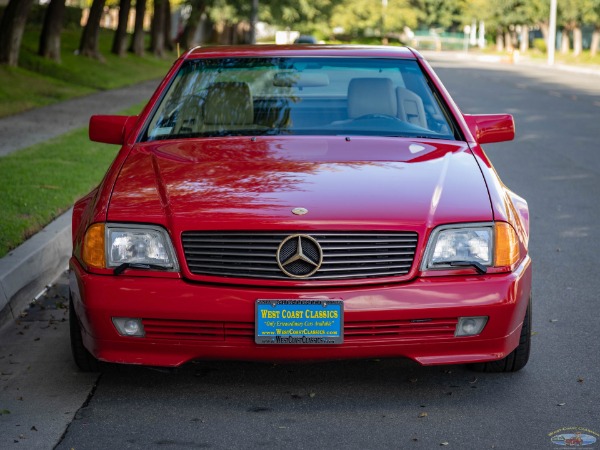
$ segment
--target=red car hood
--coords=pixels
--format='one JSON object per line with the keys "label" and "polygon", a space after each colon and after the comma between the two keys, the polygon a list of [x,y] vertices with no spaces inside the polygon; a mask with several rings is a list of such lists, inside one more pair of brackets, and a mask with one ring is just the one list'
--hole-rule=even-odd
{"label": "red car hood", "polygon": [[[131,151],[116,181],[108,212],[108,221],[117,222],[160,223],[177,233],[186,230],[264,229],[297,230],[407,229],[421,230],[443,223],[488,221],[493,219],[488,192],[479,168],[466,143],[460,142],[371,137],[296,137],[218,138],[137,144]],[[299,216],[291,212],[296,207],[306,208],[309,213]]]}

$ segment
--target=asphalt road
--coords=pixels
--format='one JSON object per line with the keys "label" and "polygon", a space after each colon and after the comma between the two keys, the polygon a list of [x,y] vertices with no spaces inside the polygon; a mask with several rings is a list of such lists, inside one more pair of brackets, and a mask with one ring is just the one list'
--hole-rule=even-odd
{"label": "asphalt road", "polygon": [[[529,365],[517,374],[478,374],[461,366],[423,367],[405,360],[358,361],[297,365],[275,365],[223,362],[192,364],[173,374],[138,368],[109,367],[101,376],[78,374],[68,356],[67,328],[64,313],[65,279],[60,280],[20,324],[10,331],[12,344],[0,356],[0,409],[13,409],[10,414],[0,414],[0,448],[52,448],[58,441],[57,449],[176,449],[199,448],[226,449],[282,448],[409,449],[559,449],[550,437],[578,428],[587,435],[597,434],[598,442],[585,448],[600,449],[600,336],[599,271],[595,263],[600,252],[597,234],[600,217],[600,77],[528,68],[441,60],[433,62],[440,76],[464,113],[509,112],[515,116],[518,138],[513,142],[485,147],[505,184],[529,201],[532,218],[531,253],[534,261],[533,348]],[[45,355],[41,362],[26,351]],[[61,439],[61,426],[69,425]]]}

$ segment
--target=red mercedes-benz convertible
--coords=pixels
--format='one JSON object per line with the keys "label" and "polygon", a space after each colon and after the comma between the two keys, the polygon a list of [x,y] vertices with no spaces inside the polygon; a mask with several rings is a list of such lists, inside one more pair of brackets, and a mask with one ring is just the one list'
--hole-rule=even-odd
{"label": "red mercedes-benz convertible", "polygon": [[98,370],[98,361],[172,367],[194,360],[302,361],[359,358],[407,357],[425,365],[466,363],[485,371],[518,371],[529,359],[531,327],[531,261],[528,254],[529,216],[526,202],[503,185],[480,145],[514,138],[514,124],[511,115],[463,115],[424,58],[410,48],[314,46],[252,46],[195,48],[179,58],[139,116],[92,116],[89,131],[91,140],[123,146],[99,186],[75,204],[73,215],[73,255],[70,262],[71,338],[74,359],[82,370]]}

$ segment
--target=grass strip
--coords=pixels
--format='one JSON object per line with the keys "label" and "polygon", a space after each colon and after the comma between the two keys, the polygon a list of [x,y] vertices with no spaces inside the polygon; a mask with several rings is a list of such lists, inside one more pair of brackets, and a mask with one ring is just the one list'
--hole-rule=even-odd
{"label": "grass strip", "polygon": [[[0,196],[0,209],[3,213],[0,217],[0,257],[4,256],[72,206],[74,201],[86,194],[99,183],[118,151],[118,146],[103,144],[89,141],[87,127],[71,131],[71,132],[0,158],[0,185],[2,192]],[[121,113],[128,115],[138,114],[144,106],[143,103],[129,108]]]}

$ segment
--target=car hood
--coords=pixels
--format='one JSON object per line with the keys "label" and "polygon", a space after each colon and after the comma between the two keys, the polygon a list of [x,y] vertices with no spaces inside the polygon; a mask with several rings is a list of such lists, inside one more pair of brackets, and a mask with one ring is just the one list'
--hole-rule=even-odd
{"label": "car hood", "polygon": [[[175,232],[188,230],[273,229],[285,230],[420,229],[443,223],[488,221],[493,219],[488,192],[476,160],[465,142],[372,137],[294,137],[216,138],[136,144],[131,150],[115,183],[108,211],[108,221],[117,222],[160,223]],[[293,208],[306,208],[306,215],[294,215]]]}

